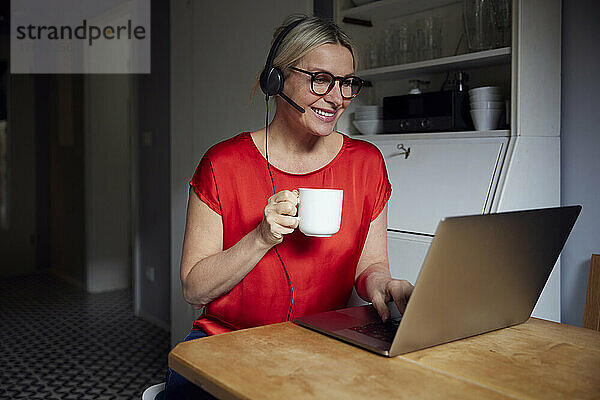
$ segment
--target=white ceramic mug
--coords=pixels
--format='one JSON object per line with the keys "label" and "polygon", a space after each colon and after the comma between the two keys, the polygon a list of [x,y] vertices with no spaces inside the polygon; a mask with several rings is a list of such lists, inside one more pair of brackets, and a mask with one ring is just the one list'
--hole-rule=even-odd
{"label": "white ceramic mug", "polygon": [[298,211],[299,228],[301,232],[308,236],[323,237],[329,237],[338,232],[340,228],[343,198],[343,190],[335,189],[323,189],[299,188]]}

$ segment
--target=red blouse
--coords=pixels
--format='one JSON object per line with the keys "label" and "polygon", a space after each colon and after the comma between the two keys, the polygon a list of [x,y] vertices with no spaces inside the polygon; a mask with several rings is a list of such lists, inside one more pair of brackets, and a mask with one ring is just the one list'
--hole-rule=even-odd
{"label": "red blouse", "polygon": [[[271,166],[276,192],[302,187],[344,189],[340,232],[328,238],[309,237],[296,230],[284,238],[277,248],[290,276],[295,296],[289,320],[301,316],[341,308],[346,305],[352,292],[357,264],[363,248],[370,224],[383,209],[391,194],[391,189],[382,155],[374,145],[344,135],[342,149],[332,161],[318,170],[305,174],[291,174]],[[265,159],[255,145],[250,133],[246,132],[219,143],[208,150],[200,162],[190,183],[201,200],[222,217],[223,227],[223,250],[230,248],[260,223],[268,198],[274,194]],[[194,328],[203,330],[210,335],[245,328],[286,321],[291,299],[291,292],[283,267],[272,247],[252,270],[229,292],[216,299],[205,307],[203,313],[194,323]]]}

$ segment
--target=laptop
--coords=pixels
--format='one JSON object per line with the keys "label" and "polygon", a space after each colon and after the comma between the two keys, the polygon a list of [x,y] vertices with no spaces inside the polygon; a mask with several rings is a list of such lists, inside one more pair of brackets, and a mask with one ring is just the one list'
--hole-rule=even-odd
{"label": "laptop", "polygon": [[440,222],[417,279],[414,290],[402,316],[393,305],[390,319],[384,323],[371,305],[353,307],[296,318],[295,322],[300,325],[377,353],[390,357],[518,324],[525,322],[530,316],[580,212],[581,206],[562,207],[445,218]]}

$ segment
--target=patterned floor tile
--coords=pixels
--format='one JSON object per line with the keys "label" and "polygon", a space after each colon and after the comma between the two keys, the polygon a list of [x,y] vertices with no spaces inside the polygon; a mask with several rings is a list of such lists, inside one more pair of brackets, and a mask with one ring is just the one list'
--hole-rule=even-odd
{"label": "patterned floor tile", "polygon": [[37,275],[30,276],[0,279],[0,363],[4,366],[0,371],[0,399],[117,399],[140,399],[142,391],[149,386],[164,381],[167,364],[167,354],[170,349],[169,333],[133,315],[132,294],[130,289],[98,294],[89,294],[51,276]]}

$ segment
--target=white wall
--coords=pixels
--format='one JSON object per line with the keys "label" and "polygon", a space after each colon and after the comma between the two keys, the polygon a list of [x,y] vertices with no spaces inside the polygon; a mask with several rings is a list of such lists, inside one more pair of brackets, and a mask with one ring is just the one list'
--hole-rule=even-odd
{"label": "white wall", "polygon": [[312,0],[289,2],[270,0],[244,2],[230,1],[214,2],[175,1],[171,3],[171,208],[171,332],[173,344],[180,341],[191,327],[196,314],[182,297],[179,269],[188,195],[188,183],[201,157],[210,146],[243,131],[259,129],[264,122],[264,102],[260,93],[255,100],[255,104],[251,104],[250,94],[255,78],[265,62],[274,29],[291,13],[312,13]]}
{"label": "white wall", "polygon": [[600,36],[600,4],[595,0],[563,1],[562,32],[562,58],[561,175],[562,179],[561,198],[564,205],[581,204],[583,209],[561,256],[562,264],[561,276],[562,322],[582,326],[591,253],[600,253],[600,114],[598,110],[600,90],[600,48],[597,41]]}
{"label": "white wall", "polygon": [[86,287],[89,292],[99,292],[127,288],[131,286],[131,251],[130,228],[131,224],[130,199],[130,133],[131,75],[86,75],[85,80],[85,129],[84,144],[85,160],[84,164],[86,257]]}

